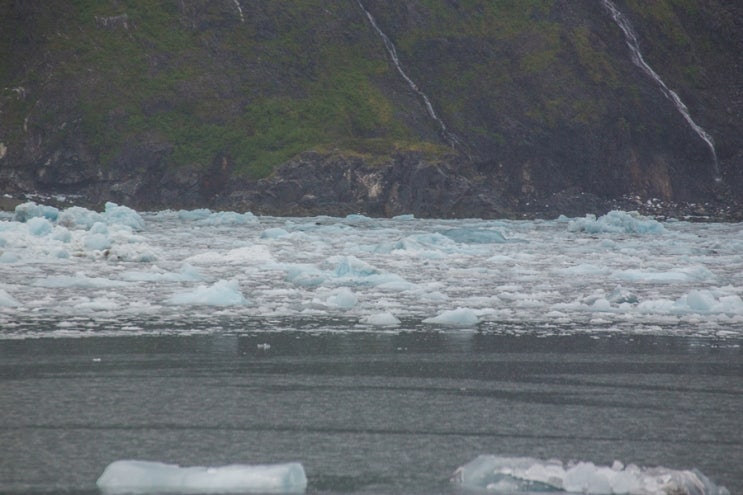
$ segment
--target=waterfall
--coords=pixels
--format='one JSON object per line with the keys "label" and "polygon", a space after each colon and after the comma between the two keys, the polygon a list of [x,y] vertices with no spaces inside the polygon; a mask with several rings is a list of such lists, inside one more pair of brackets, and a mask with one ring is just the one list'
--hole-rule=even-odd
{"label": "waterfall", "polygon": [[243,11],[240,3],[239,0],[233,0],[233,2],[239,15],[240,21],[240,22],[244,23],[245,21]]}
{"label": "waterfall", "polygon": [[626,43],[630,50],[633,63],[639,67],[656,82],[665,96],[670,100],[692,129],[708,146],[713,156],[715,180],[719,182],[722,180],[719,169],[719,163],[713,139],[709,133],[708,133],[693,120],[687,107],[680,98],[677,93],[670,89],[660,77],[647,63],[644,59],[640,50],[638,38],[628,18],[622,14],[622,13],[611,0],[602,0],[604,7],[608,11],[615,22],[623,32],[625,36]]}
{"label": "waterfall", "polygon": [[449,131],[442,119],[438,116],[432,104],[427,96],[408,75],[403,69],[399,59],[395,45],[385,33],[381,29],[372,15],[364,6],[360,0],[356,1],[368,19],[373,28],[382,40],[389,55],[398,72],[418,97],[422,100],[429,115],[438,125],[441,135],[450,147],[455,149],[460,147],[461,143],[459,139]]}

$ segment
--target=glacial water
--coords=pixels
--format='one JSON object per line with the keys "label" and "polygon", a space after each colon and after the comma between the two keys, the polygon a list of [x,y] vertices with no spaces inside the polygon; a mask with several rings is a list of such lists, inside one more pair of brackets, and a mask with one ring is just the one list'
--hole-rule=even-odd
{"label": "glacial water", "polygon": [[613,466],[637,466],[635,473],[683,473],[694,469],[733,494],[743,491],[741,412],[743,408],[743,231],[739,225],[655,220],[624,211],[603,216],[529,221],[375,219],[362,216],[297,218],[258,217],[248,213],[196,211],[137,212],[111,203],[101,212],[26,204],[0,219],[0,493],[99,493],[95,482],[112,462],[129,459],[192,466],[214,466],[301,463],[307,475],[307,493],[452,494],[470,490],[451,481],[458,468],[483,455],[534,459],[539,469],[552,466],[550,458],[598,474]]}

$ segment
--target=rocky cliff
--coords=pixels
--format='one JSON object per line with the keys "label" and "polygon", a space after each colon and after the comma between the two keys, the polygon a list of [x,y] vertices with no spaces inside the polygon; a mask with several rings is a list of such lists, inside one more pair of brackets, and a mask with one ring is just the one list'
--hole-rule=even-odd
{"label": "rocky cliff", "polygon": [[644,61],[687,108],[693,123],[714,139],[714,152],[679,110],[679,106],[634,58],[624,33],[603,0],[113,0],[0,0],[0,192],[15,195],[34,192],[77,195],[80,202],[116,201],[140,208],[187,207],[241,208],[276,214],[360,213],[387,215],[410,212],[423,216],[497,216],[546,211],[576,213],[604,208],[610,201],[630,196],[670,201],[735,203],[743,194],[743,5],[733,0],[617,0],[613,3],[631,24]]}

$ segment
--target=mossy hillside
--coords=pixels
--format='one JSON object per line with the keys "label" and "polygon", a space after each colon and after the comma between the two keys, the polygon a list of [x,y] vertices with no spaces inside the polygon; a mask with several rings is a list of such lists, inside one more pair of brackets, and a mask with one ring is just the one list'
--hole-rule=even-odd
{"label": "mossy hillside", "polygon": [[[514,133],[510,127],[517,118],[520,128],[548,132],[567,125],[577,127],[594,126],[613,111],[608,97],[619,87],[620,75],[610,53],[598,42],[594,28],[578,20],[574,25],[566,25],[553,10],[561,7],[551,0],[505,1],[465,1],[421,0],[414,3],[414,8],[399,5],[385,12],[380,9],[380,23],[395,39],[403,60],[413,77],[427,92],[451,128],[467,130],[475,141],[488,143],[502,150],[507,140],[502,136]],[[518,135],[510,144],[519,144]]]}
{"label": "mossy hillside", "polygon": [[[230,157],[240,171],[251,177],[263,177],[292,156],[306,149],[339,147],[364,148],[364,140],[388,140],[392,147],[417,147],[415,135],[395,118],[395,108],[374,82],[391,70],[382,52],[373,47],[375,56],[367,56],[367,39],[353,35],[337,40],[338,33],[368,31],[360,12],[322,2],[268,3],[264,12],[254,12],[242,22],[228,2],[199,4],[188,11],[179,7],[179,2],[147,1],[106,2],[79,0],[70,8],[59,12],[50,31],[61,29],[60,34],[45,41],[44,48],[57,63],[54,77],[67,81],[82,80],[74,97],[86,137],[103,164],[109,163],[121,148],[139,140],[162,141],[172,145],[171,165],[209,165],[217,155]],[[101,28],[101,19],[112,19],[126,14],[126,25]]]}

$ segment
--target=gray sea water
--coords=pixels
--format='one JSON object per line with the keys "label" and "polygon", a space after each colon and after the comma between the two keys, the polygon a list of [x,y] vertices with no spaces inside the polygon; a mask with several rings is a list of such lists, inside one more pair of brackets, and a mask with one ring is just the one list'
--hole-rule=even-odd
{"label": "gray sea water", "polygon": [[526,221],[375,219],[354,215],[344,218],[280,218],[203,210],[141,213],[110,203],[103,212],[29,204],[0,216],[0,493],[97,493],[96,480],[110,463],[127,458],[193,466],[302,462],[309,481],[307,493],[370,494],[449,494],[462,490],[449,481],[455,470],[481,454],[590,462],[600,467],[620,463],[674,470],[696,469],[734,494],[743,493],[743,350],[743,230],[740,225],[658,221],[628,212],[613,212],[605,217]]}
{"label": "gray sea water", "polygon": [[741,348],[717,340],[655,336],[517,336],[475,333],[403,331],[395,334],[286,331],[238,335],[162,336],[0,340],[0,490],[4,493],[96,493],[95,481],[109,462],[120,459],[156,460],[189,465],[301,461],[309,479],[308,493],[416,494],[456,492],[448,480],[456,467],[483,453],[584,460],[610,465],[616,459],[641,465],[684,469],[695,467],[736,494],[743,490],[741,412],[743,408],[743,358]]}

